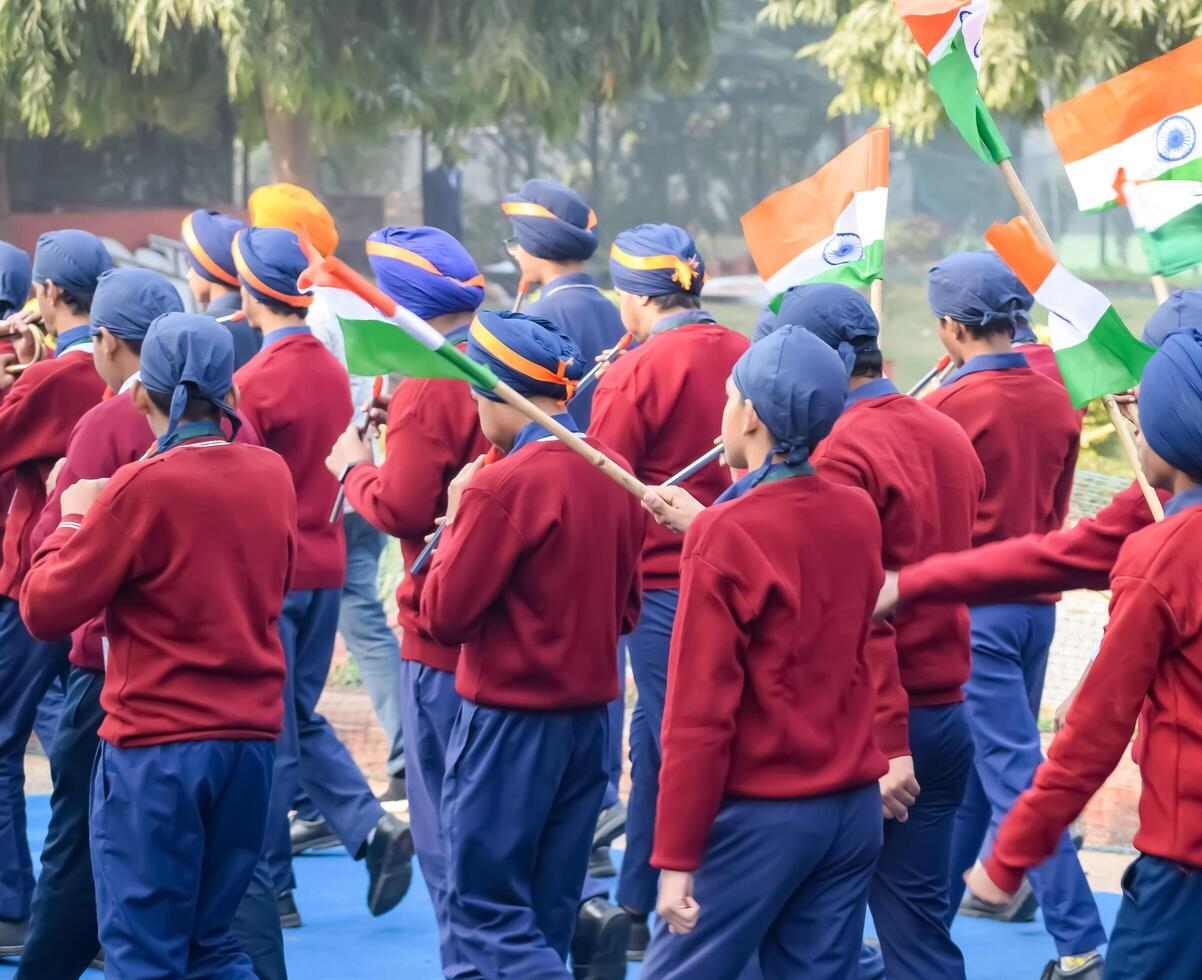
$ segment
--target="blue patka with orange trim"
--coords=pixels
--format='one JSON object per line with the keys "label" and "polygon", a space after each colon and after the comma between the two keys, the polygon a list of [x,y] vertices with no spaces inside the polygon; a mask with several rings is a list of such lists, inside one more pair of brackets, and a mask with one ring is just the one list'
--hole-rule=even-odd
{"label": "blue patka with orange trim", "polygon": [[311,305],[314,297],[298,290],[297,280],[309,264],[295,233],[281,228],[265,228],[253,227],[238,232],[234,239],[232,250],[241,285],[255,298],[262,302],[275,302],[298,308],[306,308]]}
{"label": "blue patka with orange trim", "polygon": [[[481,311],[470,325],[466,354],[471,359],[490,368],[499,379],[524,396],[553,398],[564,404],[570,399],[587,367],[575,342],[550,321],[526,314],[497,311]],[[490,392],[475,388],[479,395],[498,402],[502,399]]]}
{"label": "blue patka with orange trim", "polygon": [[232,253],[233,240],[237,233],[247,226],[235,217],[210,210],[200,209],[187,214],[181,224],[181,235],[186,247],[189,265],[198,276],[210,282],[235,287],[239,285],[237,271]]}
{"label": "blue patka with orange trim", "polygon": [[485,280],[473,259],[459,241],[446,232],[436,228],[423,226],[410,227],[390,226],[372,232],[366,243],[366,252],[380,288],[399,304],[424,320],[451,313],[472,313],[483,301]]}
{"label": "blue patka with orange trim", "polygon": [[502,211],[511,221],[518,244],[532,256],[558,262],[585,261],[593,255],[598,243],[595,231],[597,223],[596,214],[576,192],[561,184],[549,180],[533,179],[527,181],[518,193],[507,195],[501,206]]}
{"label": "blue patka with orange trim", "polygon": [[705,264],[691,236],[682,228],[667,224],[641,224],[619,234],[611,249],[610,258],[611,279],[617,289],[639,296],[657,296],[680,292],[699,296],[705,279]]}

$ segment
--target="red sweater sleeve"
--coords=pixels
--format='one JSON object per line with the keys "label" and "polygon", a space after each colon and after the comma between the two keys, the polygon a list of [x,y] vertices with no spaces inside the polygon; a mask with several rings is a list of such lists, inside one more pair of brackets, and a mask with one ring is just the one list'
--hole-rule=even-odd
{"label": "red sweater sleeve", "polygon": [[491,491],[469,486],[463,493],[458,511],[434,556],[421,596],[421,616],[431,636],[440,643],[450,646],[465,643],[477,634],[489,609],[505,589],[512,569],[526,548],[526,539],[510,515]]}
{"label": "red sweater sleeve", "polygon": [[26,626],[33,635],[48,640],[64,636],[88,621],[105,609],[129,575],[138,551],[139,539],[109,508],[118,480],[107,486],[86,516],[67,515],[57,529],[47,536],[36,554],[21,589],[20,610]]}
{"label": "red sweater sleeve", "polygon": [[1016,892],[1026,868],[1037,866],[1055,851],[1059,837],[1115,768],[1130,741],[1142,707],[1159,667],[1163,651],[1179,648],[1180,636],[1174,616],[1162,594],[1143,578],[1123,577],[1114,579],[1109,623],[1099,652],[1068,715],[1066,727],[1053,741],[1046,761],[1037,770],[1032,787],[1024,792],[1002,824],[986,867],[992,879],[1007,891]]}
{"label": "red sweater sleeve", "polygon": [[60,455],[63,434],[58,427],[45,424],[46,417],[54,417],[53,409],[54,383],[40,383],[50,379],[53,361],[39,362],[25,371],[9,390],[0,405],[0,473],[13,469],[23,463]]}
{"label": "red sweater sleeve", "polygon": [[628,461],[634,473],[639,474],[647,450],[648,438],[644,415],[628,394],[627,386],[632,383],[632,378],[623,378],[623,384],[606,384],[604,377],[599,384],[593,402],[591,419],[588,432],[590,436],[607,445]]}
{"label": "red sweater sleeve", "polygon": [[682,565],[681,601],[672,638],[663,729],[663,753],[652,865],[665,870],[692,871],[699,866],[710,830],[720,807],[730,765],[736,714],[744,690],[744,659],[750,637],[745,625],[754,617],[734,583],[702,555],[686,552]]}
{"label": "red sweater sleeve", "polygon": [[1021,600],[1034,594],[1084,589],[1108,589],[1110,574],[1123,542],[1132,534],[1154,521],[1137,483],[1118,494],[1093,518],[1085,518],[1069,529],[993,542],[976,549],[933,556],[900,571],[899,594],[903,601],[960,601],[975,605]]}

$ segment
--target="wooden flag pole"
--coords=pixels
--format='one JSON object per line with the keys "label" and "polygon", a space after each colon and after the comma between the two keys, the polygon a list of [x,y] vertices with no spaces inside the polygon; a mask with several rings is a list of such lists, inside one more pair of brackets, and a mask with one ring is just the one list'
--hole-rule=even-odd
{"label": "wooden flag pole", "polygon": [[[1149,483],[1141,467],[1134,437],[1112,394],[1103,396],[1103,402],[1112,425],[1115,429],[1121,445],[1155,521],[1163,520],[1163,508],[1156,493]],[[1055,246],[1033,203],[1009,159],[998,164],[1006,184],[1019,206],[1021,212],[1033,230],[1041,245],[1052,255],[1056,255]]]}
{"label": "wooden flag pole", "polygon": [[1168,300],[1170,295],[1170,291],[1168,283],[1164,275],[1158,274],[1151,275],[1151,280],[1156,298],[1158,303],[1162,304]]}
{"label": "wooden flag pole", "polygon": [[641,500],[648,488],[632,474],[628,472],[534,404],[503,382],[499,382],[492,391],[507,404],[514,408],[555,436],[605,474]]}
{"label": "wooden flag pole", "polygon": [[878,278],[871,281],[869,288],[869,300],[870,306],[881,328],[880,333],[883,333],[883,278]]}

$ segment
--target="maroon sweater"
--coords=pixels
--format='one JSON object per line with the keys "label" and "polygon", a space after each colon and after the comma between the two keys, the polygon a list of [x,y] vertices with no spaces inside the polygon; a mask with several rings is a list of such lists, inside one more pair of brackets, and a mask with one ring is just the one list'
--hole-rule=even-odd
{"label": "maroon sweater", "polygon": [[[715,438],[720,434],[726,382],[735,362],[748,347],[748,339],[725,327],[713,323],[688,325],[652,334],[648,341],[619,358],[597,384],[589,432],[629,461],[633,472],[647,484],[660,484],[713,447]],[[680,579],[681,536],[647,518],[643,551],[643,586],[647,589],[677,589]],[[707,507],[731,484],[728,474],[714,461],[681,485]]]}
{"label": "maroon sweater", "polygon": [[65,454],[68,438],[76,422],[87,410],[100,401],[106,386],[95,370],[90,352],[72,350],[57,358],[41,361],[23,371],[0,404],[0,473],[13,473],[14,489],[4,533],[2,565],[0,569],[0,594],[16,600],[32,557],[31,537],[46,500],[45,482],[54,464]]}
{"label": "maroon sweater", "polygon": [[421,595],[430,565],[414,576],[407,571],[424,546],[424,540],[446,508],[446,487],[463,466],[490,448],[480,429],[478,413],[468,388],[462,382],[443,379],[405,379],[394,393],[389,404],[384,459],[379,467],[364,463],[353,468],[346,481],[346,496],[353,509],[375,527],[399,539],[406,568],[397,590],[398,620],[404,632],[401,654],[403,659],[414,660],[443,671],[454,672],[459,651],[458,645],[443,646],[422,630],[419,614]]}
{"label": "maroon sweater", "polygon": [[[972,445],[961,428],[953,421],[915,399],[895,393],[853,401],[812,456],[814,465],[826,480],[863,488],[874,501],[882,526],[884,568],[894,571],[937,552],[969,549],[977,507],[984,488],[984,474]],[[907,718],[908,708],[960,702],[970,667],[969,611],[962,603],[926,604],[901,610],[892,619],[892,629],[881,620],[874,621],[868,648],[878,693],[877,736],[880,747],[891,758],[908,753]],[[892,682],[900,670],[901,688]]]}
{"label": "maroon sweater", "polygon": [[306,333],[287,336],[265,346],[233,376],[243,395],[239,410],[251,422],[265,446],[282,455],[292,476],[298,506],[298,551],[292,587],[297,590],[341,588],[345,575],[345,546],[342,520],[330,521],[330,514],[339,490],[337,481],[324,464],[332,446],[348,425],[353,415],[347,371],[316,337]]}
{"label": "maroon sweater", "polygon": [[[446,646],[462,645],[456,673],[456,688],[460,695],[482,705],[532,710],[564,710],[603,705],[617,697],[619,689],[614,653],[620,634],[633,629],[641,603],[638,565],[643,529],[640,501],[562,443],[552,440],[529,443],[478,472],[463,495],[458,512],[435,554],[421,597],[420,613],[429,634]],[[597,439],[587,441],[625,468],[627,463]]]}
{"label": "maroon sweater", "polygon": [[[31,546],[35,552],[61,521],[60,499],[63,491],[79,480],[111,477],[123,466],[141,459],[155,440],[147,420],[132,404],[132,394],[128,391],[104,400],[87,411],[76,424],[67,443],[64,464],[32,535]],[[98,672],[104,670],[103,657],[104,615],[103,611],[73,632],[69,659],[77,667]],[[236,442],[259,445],[252,426],[244,421],[237,434]]]}
{"label": "maroon sweater", "polygon": [[883,580],[880,525],[873,504],[862,490],[832,484],[819,477],[795,477],[761,485],[740,498],[702,511],[685,534],[681,596],[671,644],[663,735],[663,755],[652,865],[662,869],[693,871],[700,864],[711,826],[725,797],[783,799],[824,795],[871,783],[885,773],[888,765],[873,739],[874,701],[865,645],[875,600]]}
{"label": "maroon sweater", "polygon": [[1055,850],[1062,831],[1076,817],[1118,763],[1138,722],[1139,738],[1136,755],[1141,770],[1140,825],[1133,842],[1138,851],[1194,867],[1202,867],[1202,565],[1202,507],[1194,506],[1132,535],[1123,546],[1111,576],[1113,592],[1108,626],[1099,652],[1068,715],[1066,727],[1053,741],[1046,761],[1037,770],[1032,787],[1023,794],[1001,826],[986,866],[992,880],[1010,892],[1016,891],[1025,869],[1037,866]]}
{"label": "maroon sweater", "polygon": [[280,732],[285,664],[277,623],[296,557],[296,503],[287,468],[277,455],[261,448],[198,438],[148,460],[127,465],[114,476],[86,516],[70,515],[43,541],[21,591],[21,613],[32,634],[45,638],[65,635],[104,610],[109,652],[101,703],[107,715],[99,735],[120,748],[205,739],[271,739]]}

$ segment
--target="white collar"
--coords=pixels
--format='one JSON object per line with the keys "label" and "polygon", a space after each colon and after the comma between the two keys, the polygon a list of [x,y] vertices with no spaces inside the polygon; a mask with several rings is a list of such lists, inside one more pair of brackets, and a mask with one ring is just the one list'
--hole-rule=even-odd
{"label": "white collar", "polygon": [[126,379],[121,385],[116,394],[119,395],[123,394],[131,389],[135,383],[140,380],[140,371],[136,371]]}

